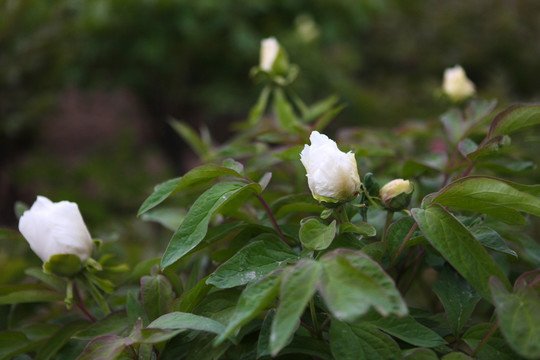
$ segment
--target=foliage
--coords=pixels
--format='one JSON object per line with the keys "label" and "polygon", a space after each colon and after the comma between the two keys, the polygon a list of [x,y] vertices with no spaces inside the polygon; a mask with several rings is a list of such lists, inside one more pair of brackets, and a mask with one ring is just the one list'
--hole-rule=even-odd
{"label": "foliage", "polygon": [[[341,149],[354,151],[363,179],[360,193],[352,202],[317,202],[307,191],[307,185],[299,154],[312,131],[323,131],[343,107],[333,96],[307,106],[287,82],[257,68],[252,73],[265,83],[259,98],[246,120],[235,124],[235,137],[219,147],[208,137],[175,120],[171,124],[205,163],[179,177],[162,182],[140,207],[139,216],[175,229],[162,257],[143,261],[131,270],[111,256],[106,243],[100,243],[94,256],[77,275],[67,278],[34,268],[26,269],[27,278],[19,284],[0,286],[0,309],[8,318],[0,335],[0,357],[33,356],[38,359],[249,359],[253,358],[386,359],[445,359],[536,358],[540,356],[538,322],[540,274],[539,245],[528,233],[540,213],[540,185],[518,184],[510,175],[491,164],[518,161],[509,150],[509,135],[539,123],[540,105],[518,105],[495,110],[495,103],[477,98],[457,105],[441,116],[441,123],[404,123],[396,135],[355,127],[339,133]],[[379,196],[380,185],[398,176],[412,181],[410,208],[385,207]],[[185,208],[169,212],[165,206],[173,196]],[[169,220],[182,213],[175,228]]]}

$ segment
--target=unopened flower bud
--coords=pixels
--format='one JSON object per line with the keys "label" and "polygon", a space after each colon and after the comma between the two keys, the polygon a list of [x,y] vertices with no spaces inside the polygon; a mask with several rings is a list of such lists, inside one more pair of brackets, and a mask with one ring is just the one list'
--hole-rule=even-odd
{"label": "unopened flower bud", "polygon": [[447,68],[444,73],[443,84],[443,90],[453,101],[458,102],[471,96],[475,94],[475,86],[471,80],[467,78],[466,74],[464,70],[461,66],[457,65],[451,68]]}
{"label": "unopened flower bud", "polygon": [[262,40],[260,50],[260,61],[259,66],[262,71],[272,74],[277,75],[286,75],[289,70],[289,64],[287,55],[285,51],[274,37],[270,37]]}
{"label": "unopened flower bud", "polygon": [[350,201],[356,197],[360,190],[360,179],[358,173],[356,159],[352,152],[345,153],[339,150],[336,143],[325,135],[321,134],[314,130],[310,136],[311,146],[306,144],[300,155],[301,161],[307,171],[308,184],[314,198],[319,201],[323,201],[327,203],[337,203]]}
{"label": "unopened flower bud", "polygon": [[395,211],[400,211],[404,209],[409,205],[414,189],[414,187],[410,181],[401,179],[395,179],[384,185],[379,191],[379,195],[384,205],[388,210]]}

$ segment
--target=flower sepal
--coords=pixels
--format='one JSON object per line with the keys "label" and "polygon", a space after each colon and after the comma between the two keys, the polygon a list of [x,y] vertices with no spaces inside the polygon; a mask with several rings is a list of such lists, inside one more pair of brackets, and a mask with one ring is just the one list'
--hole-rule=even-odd
{"label": "flower sepal", "polygon": [[48,261],[43,264],[43,271],[46,273],[52,274],[64,277],[72,278],[76,276],[83,268],[83,264],[81,260],[77,255],[69,254],[57,254],[50,257]]}

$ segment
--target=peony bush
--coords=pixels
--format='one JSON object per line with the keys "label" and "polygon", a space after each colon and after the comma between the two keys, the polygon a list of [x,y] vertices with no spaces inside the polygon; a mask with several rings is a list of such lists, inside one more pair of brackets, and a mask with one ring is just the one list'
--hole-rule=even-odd
{"label": "peony bush", "polygon": [[438,121],[402,122],[397,130],[384,131],[359,127],[338,130],[333,140],[323,133],[345,107],[333,96],[308,106],[289,88],[299,71],[276,40],[271,38],[262,41],[260,63],[250,73],[263,86],[259,97],[246,119],[235,125],[236,135],[225,144],[215,145],[208,134],[201,135],[180,121],[171,121],[172,128],[195,149],[203,164],[176,178],[159,183],[137,211],[141,221],[154,221],[171,228],[171,239],[159,258],[143,259],[132,267],[117,262],[100,239],[92,240],[76,204],[65,201],[55,203],[42,196],[20,216],[19,230],[43,263],[42,268],[28,268],[23,283],[0,287],[0,305],[9,308],[8,329],[0,333],[0,358],[73,359],[376,359],[534,359],[540,356],[540,247],[534,233],[540,214],[540,185],[516,181],[528,177],[527,149],[510,144],[509,137],[540,122],[540,104],[515,104],[497,108],[496,102],[474,97],[477,91],[460,66],[445,71],[443,86],[450,108]]}

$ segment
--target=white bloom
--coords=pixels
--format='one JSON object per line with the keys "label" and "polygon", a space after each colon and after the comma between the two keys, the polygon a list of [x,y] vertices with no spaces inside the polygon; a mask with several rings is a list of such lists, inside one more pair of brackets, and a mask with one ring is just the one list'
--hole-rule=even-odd
{"label": "white bloom", "polygon": [[408,206],[410,202],[414,188],[413,184],[408,180],[396,179],[389,182],[382,187],[379,192],[379,196],[387,208],[393,211],[398,211],[402,210]]}
{"label": "white bloom", "polygon": [[72,254],[77,256],[83,261],[90,257],[93,247],[93,242],[89,232],[87,229],[77,204],[72,202],[64,201],[54,203],[46,197],[38,196],[32,207],[23,214],[19,221],[19,229],[28,242],[31,248],[44,262],[48,262],[51,256],[59,254]]}
{"label": "white bloom", "polygon": [[355,156],[352,152],[345,153],[339,150],[336,143],[325,135],[321,134],[317,131],[313,131],[310,136],[311,146],[306,145],[300,155],[301,161],[306,169],[309,187],[315,199],[322,201],[339,202],[348,201],[354,198],[360,192],[360,183]]}
{"label": "white bloom", "polygon": [[461,66],[457,65],[452,68],[447,68],[444,73],[443,84],[443,90],[451,99],[455,101],[459,101],[473,95],[475,92],[475,87],[471,80],[467,78],[466,74],[464,70]]}
{"label": "white bloom", "polygon": [[270,37],[261,41],[260,56],[260,68],[264,71],[269,72],[271,71],[276,60],[280,49],[280,46],[278,42],[274,37]]}

